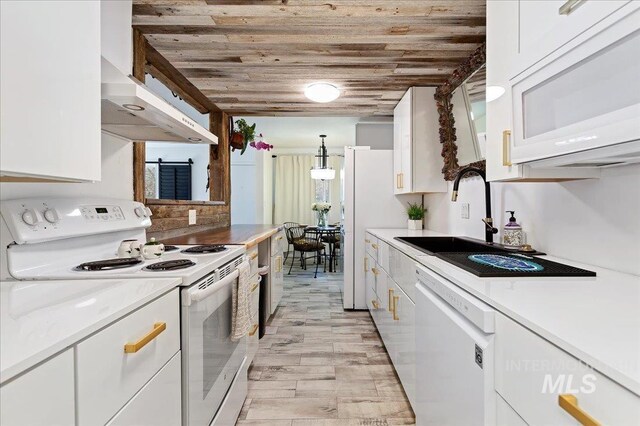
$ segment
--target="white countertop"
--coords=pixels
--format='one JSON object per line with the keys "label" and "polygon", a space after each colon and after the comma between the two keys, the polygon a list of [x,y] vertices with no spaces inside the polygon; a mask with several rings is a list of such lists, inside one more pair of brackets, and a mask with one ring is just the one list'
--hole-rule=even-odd
{"label": "white countertop", "polygon": [[131,280],[115,279],[75,280],[57,281],[8,281],[0,283],[0,384],[77,342],[105,326],[167,292],[181,283],[180,278],[130,279]]}
{"label": "white countertop", "polygon": [[427,255],[395,239],[396,236],[440,236],[445,235],[429,231],[411,231],[399,229],[368,229],[367,231],[407,254],[418,262],[454,283],[458,286],[582,361],[640,396],[640,277],[583,264],[551,256],[540,256],[546,259],[590,270],[596,272],[597,277],[540,277],[480,278],[437,257]]}

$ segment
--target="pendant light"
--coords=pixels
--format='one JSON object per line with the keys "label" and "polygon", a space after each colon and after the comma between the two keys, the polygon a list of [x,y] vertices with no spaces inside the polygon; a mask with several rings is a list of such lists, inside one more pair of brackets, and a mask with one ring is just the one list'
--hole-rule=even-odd
{"label": "pendant light", "polygon": [[318,155],[315,156],[316,160],[316,164],[310,171],[312,179],[319,180],[331,180],[335,178],[335,170],[328,167],[328,157],[327,150],[325,145],[324,138],[326,138],[326,135],[320,135],[321,139],[321,145],[318,149]]}

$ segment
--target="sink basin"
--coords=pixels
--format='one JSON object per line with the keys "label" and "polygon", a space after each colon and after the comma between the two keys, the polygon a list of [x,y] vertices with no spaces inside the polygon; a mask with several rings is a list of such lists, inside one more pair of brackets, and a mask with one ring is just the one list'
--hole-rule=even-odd
{"label": "sink basin", "polygon": [[492,252],[502,253],[511,251],[496,245],[490,245],[478,240],[459,237],[396,237],[395,239],[407,244],[427,254],[432,255],[442,252],[456,252],[475,253],[479,252],[488,253],[494,253]]}

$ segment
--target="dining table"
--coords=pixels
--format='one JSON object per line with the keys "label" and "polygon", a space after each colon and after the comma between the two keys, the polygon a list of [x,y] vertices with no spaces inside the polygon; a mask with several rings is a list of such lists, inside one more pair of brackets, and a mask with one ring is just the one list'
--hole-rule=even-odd
{"label": "dining table", "polygon": [[[327,242],[329,246],[329,253],[328,257],[329,263],[329,272],[334,272],[334,265],[336,254],[336,243],[341,232],[341,228],[338,226],[307,226],[305,229],[305,235],[309,234],[315,237],[318,241]],[[326,253],[324,257],[327,257]]]}

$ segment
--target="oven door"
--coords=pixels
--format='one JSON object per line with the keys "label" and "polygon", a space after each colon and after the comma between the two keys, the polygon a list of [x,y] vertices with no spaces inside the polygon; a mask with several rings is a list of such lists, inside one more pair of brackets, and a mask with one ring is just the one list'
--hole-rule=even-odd
{"label": "oven door", "polygon": [[243,362],[246,352],[246,337],[234,342],[230,339],[232,311],[232,287],[237,280],[237,271],[219,281],[214,281],[215,273],[181,291],[182,319],[183,380],[183,424],[200,425],[208,425],[214,417]]}

